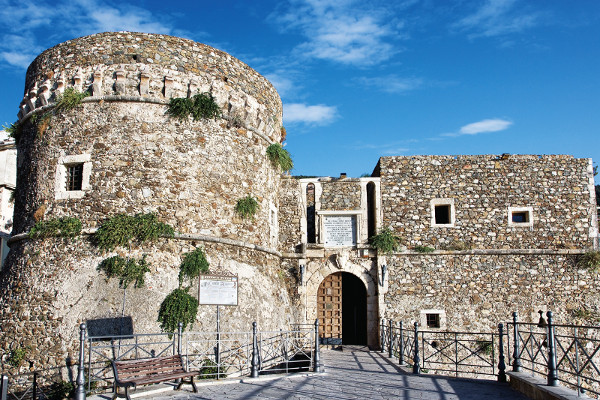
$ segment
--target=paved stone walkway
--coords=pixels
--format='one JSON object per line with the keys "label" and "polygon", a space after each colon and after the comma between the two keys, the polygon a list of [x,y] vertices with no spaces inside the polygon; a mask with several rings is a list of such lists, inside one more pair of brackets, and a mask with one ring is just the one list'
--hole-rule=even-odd
{"label": "paved stone walkway", "polygon": [[[371,352],[362,347],[344,346],[344,351],[330,350],[321,350],[322,360],[325,367],[325,373],[317,374],[291,374],[283,377],[275,375],[255,379],[245,378],[241,381],[227,380],[213,383],[203,382],[198,385],[198,393],[193,393],[190,386],[186,384],[180,392],[170,390],[146,396],[141,393],[134,393],[132,397],[142,400],[185,400],[216,399],[223,400],[256,399],[358,399],[365,400],[394,399],[411,400],[415,399],[432,400],[497,400],[504,399],[519,400],[528,398],[506,385],[491,381],[468,379],[461,379],[428,375],[414,375],[403,371],[379,352]],[[89,400],[102,400],[112,398],[106,395],[88,397]]]}
{"label": "paved stone walkway", "polygon": [[379,352],[370,352],[363,348],[346,346],[343,351],[322,350],[322,359],[326,370],[324,374],[299,374],[282,377],[270,377],[254,379],[246,378],[242,381],[229,382],[225,381],[213,384],[198,386],[199,392],[194,394],[188,384],[180,391],[170,391],[139,398],[155,400],[215,399],[229,400],[240,399],[357,399],[365,400],[376,399],[474,400],[484,399],[488,400],[507,399],[517,400],[528,399],[505,384],[499,384],[493,381],[482,381],[423,375],[418,376],[400,371],[396,366]]}

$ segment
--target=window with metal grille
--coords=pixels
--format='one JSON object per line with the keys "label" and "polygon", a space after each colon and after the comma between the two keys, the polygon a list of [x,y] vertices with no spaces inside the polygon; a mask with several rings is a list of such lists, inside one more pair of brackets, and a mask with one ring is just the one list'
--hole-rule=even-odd
{"label": "window with metal grille", "polygon": [[82,190],[83,170],[84,163],[78,164],[67,165],[67,185],[66,187],[67,191],[78,191]]}
{"label": "window with metal grille", "polygon": [[427,327],[430,328],[440,328],[440,314],[431,314],[429,312],[426,316]]}

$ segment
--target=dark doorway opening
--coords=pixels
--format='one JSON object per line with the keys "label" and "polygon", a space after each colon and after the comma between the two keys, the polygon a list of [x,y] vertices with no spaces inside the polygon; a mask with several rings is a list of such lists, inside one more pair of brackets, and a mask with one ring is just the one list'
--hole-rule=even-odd
{"label": "dark doorway opening", "polygon": [[366,330],[367,314],[366,289],[362,281],[357,277],[349,273],[342,273],[342,344],[367,345],[367,328]]}

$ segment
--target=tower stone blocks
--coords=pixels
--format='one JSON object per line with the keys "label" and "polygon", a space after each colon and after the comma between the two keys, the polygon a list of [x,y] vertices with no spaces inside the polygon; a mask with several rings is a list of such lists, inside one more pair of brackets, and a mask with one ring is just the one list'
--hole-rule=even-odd
{"label": "tower stone blocks", "polygon": [[[222,318],[223,329],[247,330],[255,319],[262,328],[285,325],[289,318],[289,301],[284,282],[277,273],[279,262],[277,247],[278,224],[277,216],[280,173],[266,158],[266,147],[281,140],[282,101],[270,83],[247,65],[225,53],[205,45],[174,37],[137,33],[101,33],[61,43],[38,56],[27,71],[25,95],[19,110],[18,173],[12,250],[1,278],[0,306],[3,346],[30,348],[32,358],[46,365],[62,365],[69,354],[72,358],[78,323],[89,319],[132,314],[135,332],[158,331],[157,315],[160,303],[178,284],[178,269],[183,254],[203,244],[213,270],[240,276],[240,306],[226,309]],[[58,239],[30,240],[25,235],[36,221],[65,216],[80,218],[85,232],[92,232],[107,218],[120,213],[131,215],[151,212],[175,228],[177,238],[121,249],[109,254],[99,252],[85,234],[73,240]],[[128,289],[125,297],[115,280],[108,281],[97,268],[102,259],[115,254],[139,258],[146,255],[151,266],[144,289]],[[191,96],[208,91],[222,110],[223,117],[197,121],[169,117],[165,112],[170,98]],[[49,115],[63,92],[69,88],[91,93],[76,108]],[[234,211],[237,200],[249,195],[257,199],[260,207],[254,220],[242,220]],[[195,329],[215,329],[214,307],[200,307]],[[69,188],[69,167],[81,164],[81,187]]]}

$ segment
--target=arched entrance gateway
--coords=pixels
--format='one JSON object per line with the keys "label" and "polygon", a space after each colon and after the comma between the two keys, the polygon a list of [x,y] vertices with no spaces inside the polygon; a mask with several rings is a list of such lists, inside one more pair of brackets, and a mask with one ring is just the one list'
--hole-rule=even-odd
{"label": "arched entrance gateway", "polygon": [[348,272],[337,272],[329,275],[321,282],[317,295],[317,316],[321,325],[321,335],[323,343],[336,345],[347,344],[367,345],[367,291],[363,282],[359,278]]}

